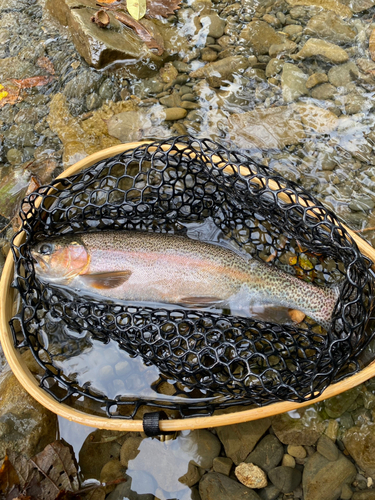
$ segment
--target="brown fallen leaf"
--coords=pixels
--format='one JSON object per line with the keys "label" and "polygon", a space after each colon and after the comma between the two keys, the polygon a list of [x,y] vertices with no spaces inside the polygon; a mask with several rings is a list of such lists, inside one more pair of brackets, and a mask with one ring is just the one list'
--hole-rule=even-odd
{"label": "brown fallen leaf", "polygon": [[123,12],[119,11],[114,8],[105,7],[103,6],[104,9],[112,11],[115,18],[122,23],[129,27],[133,28],[138,35],[145,43],[148,48],[152,49],[156,49],[158,55],[163,55],[164,49],[155,39],[152,35],[144,26],[127,14]]}
{"label": "brown fallen leaf", "polygon": [[14,493],[14,497],[13,495],[12,498],[16,498],[21,491],[20,488],[20,480],[16,470],[13,465],[9,459],[8,455],[6,455],[3,463],[0,469],[0,493],[7,495]]}
{"label": "brown fallen leaf", "polygon": [[42,86],[47,84],[54,79],[53,78],[52,76],[35,76],[37,77],[33,77],[22,79],[13,79],[12,82],[16,84],[20,89],[32,88],[38,86]]}
{"label": "brown fallen leaf", "polygon": [[37,64],[40,68],[44,69],[53,76],[55,74],[55,70],[52,62],[48,57],[44,56],[43,56],[39,58],[38,57]]}
{"label": "brown fallen leaf", "polygon": [[369,40],[369,49],[371,57],[372,60],[375,61],[375,29],[374,29],[371,34]]}
{"label": "brown fallen leaf", "polygon": [[5,87],[0,84],[0,108],[6,105],[6,104],[10,104],[12,105],[22,100],[19,87],[13,86],[9,86]]}
{"label": "brown fallen leaf", "polygon": [[179,9],[181,4],[182,0],[147,0],[147,15],[150,17],[154,17],[161,16],[165,18],[169,16],[174,14],[174,11]]}

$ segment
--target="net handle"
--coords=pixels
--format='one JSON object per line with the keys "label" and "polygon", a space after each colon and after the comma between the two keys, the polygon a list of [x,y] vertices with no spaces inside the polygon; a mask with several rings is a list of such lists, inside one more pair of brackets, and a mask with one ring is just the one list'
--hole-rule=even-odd
{"label": "net handle", "polygon": [[[68,420],[96,428],[121,431],[128,431],[143,432],[143,420],[128,420],[96,416],[77,410],[57,401],[49,394],[40,387],[38,382],[27,366],[19,351],[14,344],[9,322],[13,315],[14,290],[11,286],[14,278],[14,263],[13,256],[9,252],[4,268],[0,284],[0,339],[5,356],[13,372],[20,383],[29,394],[41,404],[51,411]],[[375,375],[375,360],[358,373],[328,387],[323,394],[313,400],[301,403],[287,402],[280,402],[248,410],[207,417],[198,417],[182,419],[160,420],[160,429],[161,433],[230,425],[268,417],[300,408],[332,397],[350,389],[364,382]],[[89,167],[99,161],[145,144],[151,143],[148,141],[118,145],[93,154],[65,170],[58,178],[63,178],[77,173],[81,170]],[[375,261],[375,250],[366,242],[343,224],[364,255]],[[20,245],[26,236],[21,232],[15,240],[15,245]],[[277,182],[270,180],[269,187],[275,191],[281,189]],[[285,201],[290,201],[290,196],[281,192],[277,194]],[[240,167],[241,174],[248,175],[250,170],[246,167]],[[304,199],[299,199],[300,205],[309,206]],[[262,177],[253,180],[262,185]],[[212,156],[213,161],[223,161],[218,157]],[[228,167],[232,172],[235,167]],[[192,151],[190,155],[197,154]]]}

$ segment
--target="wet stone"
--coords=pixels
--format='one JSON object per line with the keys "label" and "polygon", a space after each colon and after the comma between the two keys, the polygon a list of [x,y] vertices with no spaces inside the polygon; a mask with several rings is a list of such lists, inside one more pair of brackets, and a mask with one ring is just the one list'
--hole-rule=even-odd
{"label": "wet stone", "polygon": [[330,69],[328,73],[328,78],[330,83],[336,87],[346,86],[357,78],[359,74],[357,66],[353,61],[349,62],[339,66],[335,66]]}
{"label": "wet stone", "polygon": [[211,87],[220,87],[224,80],[228,80],[233,81],[233,77],[235,73],[242,72],[249,66],[249,64],[245,56],[231,56],[208,64],[190,73],[190,78],[205,78]]}
{"label": "wet stone", "polygon": [[283,446],[278,439],[274,436],[269,434],[264,437],[257,445],[253,451],[249,454],[245,460],[246,463],[252,463],[260,467],[267,472],[276,467],[281,461],[284,454],[284,450]]}
{"label": "wet stone", "polygon": [[166,121],[173,121],[185,118],[187,114],[187,110],[183,108],[179,107],[172,107],[170,108],[166,108],[164,111],[165,116],[164,119]]}
{"label": "wet stone", "polygon": [[[352,498],[353,494],[353,492],[349,484],[344,484],[341,491],[340,500],[349,500]],[[375,496],[374,499],[375,500]]]}
{"label": "wet stone", "polygon": [[318,86],[313,89],[312,90],[311,95],[314,99],[323,100],[332,99],[335,95],[337,92],[337,88],[332,85],[328,83],[322,83],[324,84]]}
{"label": "wet stone", "polygon": [[225,451],[227,457],[231,458],[236,465],[244,461],[244,460],[255,447],[257,443],[270,426],[271,422],[269,418],[266,418],[255,421],[236,424],[230,426],[218,427],[216,428],[217,434],[224,447]]}
{"label": "wet stone", "polygon": [[269,56],[273,58],[282,55],[286,54],[290,54],[296,51],[297,47],[296,43],[290,40],[286,40],[286,41],[280,44],[272,44],[269,49]]}
{"label": "wet stone", "polygon": [[278,499],[281,492],[277,487],[272,484],[270,484],[270,485],[263,489],[259,491],[259,495],[261,499],[262,500],[276,500]]}
{"label": "wet stone", "polygon": [[[351,490],[352,496],[350,497],[353,500],[375,500],[375,490],[373,489],[367,489],[369,490],[357,491],[353,493]],[[343,495],[341,495],[341,499],[345,500],[344,499]]]}
{"label": "wet stone", "polygon": [[12,144],[25,147],[26,146],[34,146],[38,143],[38,138],[35,133],[32,125],[27,123],[21,123],[18,125],[12,125],[4,134],[6,141]]}
{"label": "wet stone", "polygon": [[259,500],[260,498],[257,493],[245,486],[222,474],[221,474],[215,472],[204,475],[200,481],[199,486],[199,491],[201,500]]}
{"label": "wet stone", "polygon": [[[125,469],[121,464],[118,459],[112,459],[106,463],[103,467],[100,473],[100,481],[103,483],[110,483],[115,481],[120,480],[124,477]],[[116,488],[114,485],[106,487],[106,492],[108,493]]]}
{"label": "wet stone", "polygon": [[349,208],[354,212],[367,211],[372,210],[375,206],[375,205],[374,201],[370,198],[363,197],[360,199],[355,200],[357,199],[352,200],[349,204]]}
{"label": "wet stone", "polygon": [[328,460],[333,461],[337,460],[339,455],[339,451],[338,449],[332,440],[327,436],[323,434],[319,439],[317,443],[317,451]]}
{"label": "wet stone", "polygon": [[202,61],[207,62],[212,62],[216,61],[218,57],[218,53],[214,50],[210,48],[206,47],[202,49],[201,53],[201,57]]}
{"label": "wet stone", "polygon": [[341,453],[336,461],[331,461],[322,456],[320,453],[316,453],[307,460],[304,469],[302,482],[305,500],[320,500],[324,498],[328,500],[333,500],[339,498],[342,488],[344,484],[350,484],[354,479],[356,475],[356,468],[352,462]]}
{"label": "wet stone", "polygon": [[359,394],[360,390],[357,386],[356,388],[346,391],[341,394],[329,399],[324,402],[326,412],[330,418],[336,418],[341,417],[342,414],[348,410],[357,398]]}
{"label": "wet stone", "polygon": [[180,483],[184,484],[189,487],[190,487],[196,484],[200,480],[201,476],[198,467],[191,462],[189,462],[188,466],[188,470],[185,475],[182,476],[178,479]]}
{"label": "wet stone", "polygon": [[207,36],[215,38],[219,38],[223,36],[226,23],[225,19],[221,19],[217,13],[213,13],[206,16],[200,17],[200,22],[206,32],[207,29]]}
{"label": "wet stone", "polygon": [[259,467],[251,463],[240,463],[235,469],[235,474],[238,480],[243,484],[249,488],[256,489],[263,488],[267,486],[267,476],[263,470]]}
{"label": "wet stone", "polygon": [[216,457],[213,461],[213,468],[214,472],[216,472],[229,476],[231,470],[233,465],[233,463],[232,459],[225,457]]}
{"label": "wet stone", "polygon": [[303,446],[289,445],[288,446],[287,451],[291,456],[299,459],[303,459],[305,458],[307,454],[306,450]]}
{"label": "wet stone", "polygon": [[67,83],[64,89],[63,93],[68,99],[77,98],[81,99],[83,96],[91,93],[98,90],[101,82],[103,78],[102,74],[91,70],[87,70],[82,72],[75,77]]}
{"label": "wet stone", "polygon": [[284,493],[289,493],[293,491],[300,484],[302,476],[301,472],[297,469],[283,466],[279,466],[271,470],[268,475],[270,480],[278,489]]}
{"label": "wet stone", "polygon": [[324,432],[325,426],[324,421],[318,413],[312,406],[306,409],[297,410],[297,411],[301,418],[293,418],[287,414],[278,415],[272,419],[272,427],[276,436],[283,444],[300,445],[314,445],[320,436]]}
{"label": "wet stone", "polygon": [[348,115],[356,114],[361,112],[366,108],[368,104],[368,100],[366,97],[356,94],[352,94],[346,98],[345,101],[345,113]]}
{"label": "wet stone", "polygon": [[300,97],[309,93],[306,87],[306,83],[308,76],[299,68],[295,64],[285,63],[283,69],[281,80],[282,94],[285,102],[291,102],[296,100]]}
{"label": "wet stone", "polygon": [[323,39],[336,44],[345,44],[353,42],[356,36],[356,32],[339,16],[331,11],[323,11],[323,12],[311,18],[306,27],[305,33],[310,36]]}
{"label": "wet stone", "polygon": [[276,44],[280,44],[284,41],[282,36],[277,33],[267,22],[256,20],[249,23],[241,32],[240,37],[244,39],[250,46],[254,51],[255,55],[268,54],[271,45]]}
{"label": "wet stone", "polygon": [[22,163],[23,159],[23,155],[21,151],[17,149],[13,148],[9,149],[6,155],[7,159],[11,165],[18,165]]}
{"label": "wet stone", "polygon": [[307,79],[306,84],[306,86],[309,90],[319,84],[328,82],[328,76],[324,73],[314,73]]}
{"label": "wet stone", "polygon": [[265,75],[267,78],[272,77],[278,74],[282,70],[284,63],[283,61],[277,58],[272,58],[267,65],[265,72]]}
{"label": "wet stone", "polygon": [[[316,6],[319,13],[320,9],[325,9],[334,12],[343,18],[348,18],[352,17],[352,12],[350,8],[341,2],[337,0],[286,0],[290,6]],[[304,9],[303,11],[302,7],[299,12],[303,16]]]}
{"label": "wet stone", "polygon": [[350,455],[361,469],[368,475],[373,477],[375,474],[375,456],[373,451],[375,446],[375,428],[374,424],[369,424],[366,426],[355,426],[346,431],[343,437],[343,442]]}
{"label": "wet stone", "polygon": [[119,484],[106,498],[106,500],[121,500],[125,499],[130,500],[154,500],[154,495],[150,493],[143,494],[139,494],[135,491],[132,490],[132,482],[133,478],[130,476],[125,474],[126,481]]}
{"label": "wet stone", "polygon": [[326,41],[315,38],[310,38],[305,44],[302,48],[293,58],[299,59],[303,59],[311,57],[320,57],[324,60],[329,61],[333,63],[338,64],[346,62],[349,58],[348,53],[343,49],[336,45]]}
{"label": "wet stone", "polygon": [[281,466],[282,465],[283,466],[294,468],[296,464],[294,457],[288,454],[285,454],[283,457]]}
{"label": "wet stone", "polygon": [[86,98],[86,107],[88,111],[90,111],[99,108],[102,103],[102,100],[99,95],[95,93],[90,93]]}

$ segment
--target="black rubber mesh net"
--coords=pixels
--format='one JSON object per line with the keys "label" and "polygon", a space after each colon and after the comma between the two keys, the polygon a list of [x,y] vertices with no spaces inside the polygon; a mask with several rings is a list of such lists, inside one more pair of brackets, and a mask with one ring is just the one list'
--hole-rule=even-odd
{"label": "black rubber mesh net", "polygon": [[[320,395],[329,384],[359,370],[358,357],[370,340],[369,326],[373,304],[371,262],[361,254],[355,243],[332,212],[296,184],[254,162],[246,152],[229,150],[211,141],[180,137],[139,147],[99,162],[75,175],[40,188],[24,199],[20,213],[26,238],[20,246],[12,248],[16,265],[15,285],[22,299],[22,309],[11,322],[15,343],[20,348],[29,347],[42,369],[41,386],[58,400],[76,404],[90,400],[89,412],[133,419],[144,405],[175,410],[177,416],[209,415],[217,408],[241,404],[263,405],[282,400],[303,402]],[[267,263],[320,286],[340,283],[341,292],[328,332],[308,318],[300,325],[289,326],[213,312],[175,307],[155,308],[83,296],[37,280],[29,248],[36,242],[60,235],[92,231],[123,230],[186,234],[186,223],[202,223],[209,219],[234,246]],[[80,351],[79,332],[89,332],[92,338],[105,342],[114,341],[132,356],[141,356],[144,363],[156,365],[161,375],[153,387],[155,394],[164,382],[173,385],[176,395],[185,397],[184,402],[171,400],[162,403],[156,398],[132,398],[122,395],[111,398],[97,391],[88,383],[81,386],[62,372],[53,360],[64,351],[63,341],[57,350],[52,349],[45,330],[47,318],[65,324],[78,333],[75,348]],[[222,395],[214,403],[190,398]]]}

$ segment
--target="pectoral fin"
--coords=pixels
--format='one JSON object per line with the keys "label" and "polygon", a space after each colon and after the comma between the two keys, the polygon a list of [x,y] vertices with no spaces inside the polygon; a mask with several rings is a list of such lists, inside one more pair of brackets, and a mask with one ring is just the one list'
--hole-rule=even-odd
{"label": "pectoral fin", "polygon": [[213,305],[219,306],[220,303],[222,303],[222,299],[214,296],[207,296],[195,297],[184,297],[178,300],[178,304],[184,307],[193,308],[191,307],[200,308],[205,308],[215,306]]}
{"label": "pectoral fin", "polygon": [[88,274],[80,275],[80,278],[84,281],[85,285],[100,290],[117,288],[126,282],[131,276],[132,272],[128,270],[124,270],[126,271],[107,272],[92,274]]}

